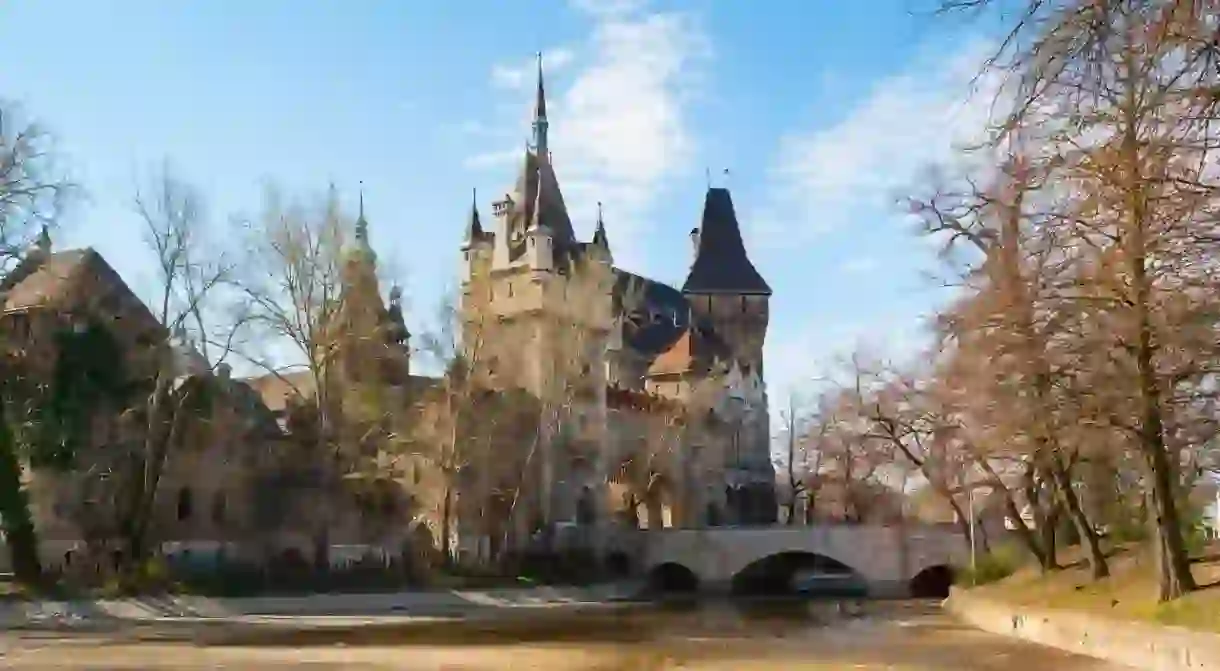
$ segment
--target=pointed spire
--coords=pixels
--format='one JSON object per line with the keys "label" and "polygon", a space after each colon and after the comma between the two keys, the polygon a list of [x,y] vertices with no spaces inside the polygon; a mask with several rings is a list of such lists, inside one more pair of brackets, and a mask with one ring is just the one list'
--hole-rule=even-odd
{"label": "pointed spire", "polygon": [[595,232],[592,240],[593,244],[609,250],[608,238],[605,229],[602,210],[602,204],[600,201],[597,203],[598,211]]}
{"label": "pointed spire", "polygon": [[549,154],[547,138],[548,123],[547,118],[545,93],[542,62],[542,52],[537,52],[538,73],[536,97],[533,126],[534,138],[533,136],[534,147],[540,160],[549,160]]}
{"label": "pointed spire", "polygon": [[544,83],[542,57],[542,53],[537,51],[537,85],[535,115],[535,119],[545,119],[547,115],[546,112],[546,105]]}
{"label": "pointed spire", "polygon": [[466,235],[466,241],[471,244],[484,235],[480,220],[477,204],[477,189],[472,189],[472,199],[471,208]]}
{"label": "pointed spire", "polygon": [[369,243],[368,234],[368,223],[365,217],[364,209],[363,190],[363,182],[359,181],[359,194],[358,217],[355,226],[355,234],[357,242],[361,247],[368,247]]}

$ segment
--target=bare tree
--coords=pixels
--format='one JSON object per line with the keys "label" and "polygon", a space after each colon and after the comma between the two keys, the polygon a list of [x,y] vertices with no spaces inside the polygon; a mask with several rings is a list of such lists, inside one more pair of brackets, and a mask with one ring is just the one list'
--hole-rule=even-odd
{"label": "bare tree", "polygon": [[157,325],[149,335],[150,391],[140,407],[131,409],[139,419],[140,449],[129,457],[128,474],[110,480],[122,488],[119,527],[125,546],[124,559],[137,568],[150,552],[150,538],[162,476],[176,446],[181,446],[186,429],[208,403],[204,397],[212,382],[201,379],[182,384],[183,379],[196,375],[210,376],[227,359],[240,324],[224,323],[218,317],[217,295],[232,278],[232,265],[218,249],[208,247],[201,197],[193,187],[174,176],[168,166],[163,166],[149,189],[136,192],[134,207],[144,225],[147,243],[154,257],[157,274],[157,289],[150,302]]}
{"label": "bare tree", "polygon": [[[285,201],[273,190],[268,191],[262,216],[246,226],[249,254],[242,262],[243,273],[239,280],[244,308],[238,319],[246,320],[261,338],[261,349],[241,352],[242,357],[280,381],[286,392],[295,438],[312,456],[314,476],[309,481],[334,485],[347,473],[351,455],[343,453],[341,403],[337,377],[341,355],[345,264],[349,261],[347,243],[351,238],[352,223],[341,211],[337,193],[332,186],[321,202],[311,207]],[[318,564],[327,564],[328,535],[334,508],[317,509],[315,544]]]}
{"label": "bare tree", "polygon": [[788,525],[795,525],[798,505],[805,492],[805,472],[808,467],[806,463],[808,456],[802,449],[806,444],[801,437],[801,419],[798,415],[798,401],[794,393],[789,393],[786,408],[780,412],[783,425],[783,435],[786,446],[784,457],[775,464],[785,472],[788,501],[785,505],[787,512],[786,517]]}
{"label": "bare tree", "polygon": [[1198,388],[1198,366],[1184,366],[1174,352],[1190,351],[1191,360],[1214,360],[1213,343],[1197,341],[1186,351],[1173,344],[1180,328],[1215,320],[1201,319],[1198,310],[1176,310],[1174,305],[1215,293],[1213,274],[1201,271],[1215,252],[1215,209],[1214,126],[1220,102],[1212,93],[1220,76],[1214,44],[1214,9],[1205,4],[1172,2],[1064,2],[1029,2],[1007,45],[992,63],[1012,75],[1018,100],[1008,127],[1041,122],[1051,113],[1060,116],[1057,157],[1062,163],[1064,180],[1077,196],[1059,222],[1096,261],[1098,281],[1084,293],[1106,308],[1099,313],[1113,339],[1107,351],[1127,382],[1118,387],[1134,420],[1119,423],[1130,433],[1146,468],[1156,528],[1160,600],[1170,600],[1195,588],[1183,539],[1175,491],[1179,486],[1179,457],[1174,451],[1174,398],[1183,386]]}
{"label": "bare tree", "polygon": [[464,306],[456,300],[443,301],[439,310],[438,329],[424,335],[422,348],[443,370],[439,385],[439,397],[429,396],[415,400],[422,420],[416,422],[416,453],[422,456],[441,476],[440,542],[442,555],[447,562],[451,557],[455,517],[455,498],[467,473],[488,479],[481,488],[470,487],[463,493],[473,499],[485,500],[490,494],[491,482],[500,480],[490,474],[489,454],[474,455],[477,442],[470,433],[481,404],[486,411],[489,403],[479,404],[493,387],[485,366],[487,322],[491,317],[483,305],[471,305],[469,301],[483,301],[486,297],[485,279],[479,277],[471,280],[479,286],[467,287],[468,303]]}
{"label": "bare tree", "polygon": [[[25,120],[14,103],[0,100],[0,271],[3,275],[0,288],[9,289],[9,271],[24,258],[36,228],[41,227],[44,238],[47,227],[54,224],[73,188],[54,163],[50,137],[36,125]],[[22,482],[21,455],[14,424],[22,421],[29,399],[26,395],[29,386],[22,382],[23,352],[20,347],[5,347],[4,360],[3,415],[0,419],[0,517],[15,576],[20,582],[36,585],[42,582],[42,571],[38,553],[38,539],[29,508],[28,494]]]}

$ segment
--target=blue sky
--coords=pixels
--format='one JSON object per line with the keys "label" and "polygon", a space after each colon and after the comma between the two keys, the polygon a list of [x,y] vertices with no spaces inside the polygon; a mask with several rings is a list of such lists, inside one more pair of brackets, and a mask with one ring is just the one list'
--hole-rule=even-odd
{"label": "blue sky", "polygon": [[597,202],[601,200],[618,265],[680,285],[691,258],[687,233],[697,223],[708,169],[733,191],[754,261],[774,289],[767,372],[776,402],[861,339],[901,353],[919,343],[920,320],[942,295],[922,272],[938,268],[930,246],[899,215],[893,198],[927,163],[949,158],[953,144],[984,124],[990,99],[969,86],[989,43],[982,24],[946,21],[918,12],[929,0],[808,0],[648,2],[643,0],[412,0],[210,2],[9,0],[0,4],[0,97],[16,100],[57,135],[63,158],[89,193],[57,240],[57,247],[93,245],[138,289],[148,289],[149,261],[130,203],[135,186],[165,159],[204,192],[217,231],[231,214],[257,211],[265,182],[308,193],[334,182],[353,207],[361,180],[374,243],[407,285],[413,331],[425,329],[457,272],[458,246],[473,187],[479,190],[483,217],[490,218],[490,200],[510,186],[527,133],[534,51],[546,53],[552,143],[557,169],[580,235],[590,236]]}

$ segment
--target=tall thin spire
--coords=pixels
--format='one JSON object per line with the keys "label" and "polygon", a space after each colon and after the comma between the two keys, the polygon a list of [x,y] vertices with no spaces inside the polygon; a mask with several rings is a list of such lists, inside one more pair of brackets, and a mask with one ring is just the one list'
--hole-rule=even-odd
{"label": "tall thin spire", "polygon": [[547,138],[548,123],[547,117],[542,58],[542,52],[537,52],[537,87],[533,126],[534,138],[534,146],[539,158],[545,160],[549,160],[549,154]]}
{"label": "tall thin spire", "polygon": [[368,223],[365,217],[364,209],[363,190],[363,181],[359,181],[359,194],[358,217],[355,225],[356,231],[355,233],[357,242],[362,246],[368,247]]}
{"label": "tall thin spire", "polygon": [[605,228],[602,211],[602,204],[599,200],[597,204],[597,215],[596,226],[592,241],[593,244],[600,246],[608,250],[609,248],[608,239]]}
{"label": "tall thin spire", "polygon": [[472,200],[467,232],[467,241],[472,242],[483,235],[477,204],[477,188],[472,189]]}

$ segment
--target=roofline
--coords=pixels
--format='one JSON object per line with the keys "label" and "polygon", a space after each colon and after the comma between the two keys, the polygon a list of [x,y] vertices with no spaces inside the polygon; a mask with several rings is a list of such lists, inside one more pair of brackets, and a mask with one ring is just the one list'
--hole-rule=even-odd
{"label": "roofline", "polygon": [[738,295],[761,296],[770,296],[774,294],[771,290],[764,291],[752,290],[726,289],[684,289],[681,290],[683,294],[692,296],[699,295]]}

